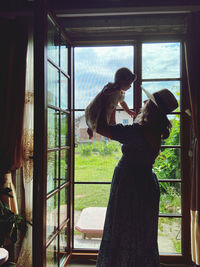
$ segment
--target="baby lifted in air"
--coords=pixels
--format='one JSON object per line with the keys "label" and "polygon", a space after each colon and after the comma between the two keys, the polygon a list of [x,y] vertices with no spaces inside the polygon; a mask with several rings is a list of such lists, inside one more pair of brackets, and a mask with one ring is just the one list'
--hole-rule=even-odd
{"label": "baby lifted in air", "polygon": [[[132,117],[136,117],[136,113],[134,111],[130,110],[128,106],[124,100],[125,96],[125,92],[130,89],[131,85],[136,79],[136,75],[126,68],[121,68],[116,71],[115,76],[114,83],[108,83],[97,95],[90,103],[86,108],[85,113],[86,123],[88,127],[87,131],[90,140],[93,136],[93,131],[96,131],[97,123],[99,116],[103,107],[106,109],[105,111],[107,115],[107,122],[109,125],[116,124],[115,115],[118,104],[120,104],[123,109]],[[106,103],[105,100],[105,95],[106,97]]]}

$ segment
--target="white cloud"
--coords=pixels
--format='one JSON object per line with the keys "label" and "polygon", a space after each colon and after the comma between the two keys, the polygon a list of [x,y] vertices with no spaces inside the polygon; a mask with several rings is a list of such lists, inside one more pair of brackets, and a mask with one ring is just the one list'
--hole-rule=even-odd
{"label": "white cloud", "polygon": [[[118,68],[127,67],[133,70],[133,46],[117,46],[115,47],[81,47],[75,48],[75,107],[84,109],[93,98],[103,87],[103,86],[109,82],[113,82],[115,72]],[[180,74],[180,43],[145,43],[143,46],[143,78],[177,78]],[[174,91],[179,90],[179,85],[177,90],[172,88],[174,88],[171,84],[164,82],[166,83],[147,83],[145,86],[152,90],[152,88],[157,90],[163,88],[163,87],[170,88]],[[133,99],[133,93],[130,89],[126,94],[126,100],[129,105],[132,105]]]}

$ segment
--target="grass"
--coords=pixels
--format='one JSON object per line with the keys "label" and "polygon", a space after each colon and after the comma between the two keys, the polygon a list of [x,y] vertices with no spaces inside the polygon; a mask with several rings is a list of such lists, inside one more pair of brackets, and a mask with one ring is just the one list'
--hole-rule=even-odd
{"label": "grass", "polygon": [[[121,156],[120,146],[115,144],[108,144],[110,147],[105,148],[106,143],[91,144],[86,147],[82,145],[75,149],[75,182],[82,182],[83,184],[75,184],[75,210],[80,211],[87,207],[107,207],[110,189],[110,184],[84,184],[86,182],[111,182],[114,169]],[[179,186],[169,183],[164,183],[161,187],[160,210],[161,213],[175,213],[180,212],[181,200]],[[159,218],[159,235],[165,236],[169,236],[177,253],[181,253],[181,240],[176,240],[176,233],[180,226],[180,221],[176,222],[176,218],[168,219],[170,218]],[[172,230],[175,226],[176,230]]]}

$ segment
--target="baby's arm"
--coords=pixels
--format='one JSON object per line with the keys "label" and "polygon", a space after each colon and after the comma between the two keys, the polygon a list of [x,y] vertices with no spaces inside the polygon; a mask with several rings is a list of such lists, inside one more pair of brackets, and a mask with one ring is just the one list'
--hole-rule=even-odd
{"label": "baby's arm", "polygon": [[136,113],[134,111],[130,110],[126,102],[125,101],[121,101],[123,102],[120,102],[121,107],[132,117],[134,118],[136,115]]}

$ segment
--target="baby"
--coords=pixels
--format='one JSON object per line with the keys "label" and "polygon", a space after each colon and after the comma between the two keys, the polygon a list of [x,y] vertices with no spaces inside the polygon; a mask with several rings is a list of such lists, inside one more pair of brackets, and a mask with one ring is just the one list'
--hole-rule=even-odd
{"label": "baby", "polygon": [[[136,74],[132,73],[129,69],[125,68],[121,68],[116,71],[115,76],[114,83],[108,83],[99,93],[86,108],[85,113],[86,123],[88,127],[87,131],[90,140],[93,136],[93,131],[96,131],[97,123],[102,108],[106,108],[107,120],[108,124],[111,125],[116,123],[115,118],[116,109],[119,102],[121,106],[131,117],[136,117],[136,113],[134,111],[130,110],[128,106],[124,100],[125,96],[125,91],[130,90],[131,85],[136,79]],[[105,95],[106,97],[106,104],[105,101]]]}

